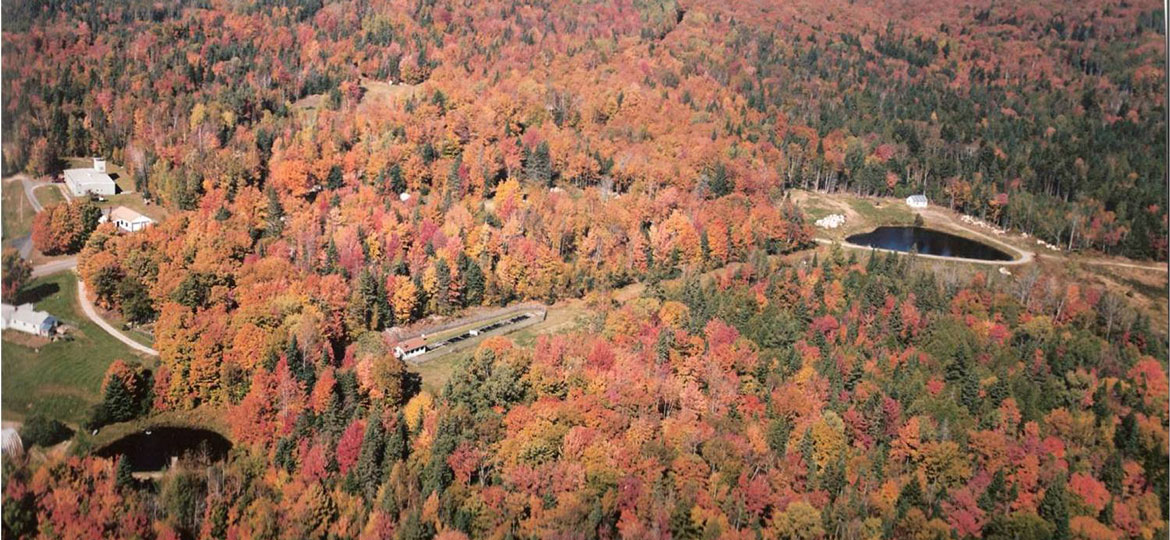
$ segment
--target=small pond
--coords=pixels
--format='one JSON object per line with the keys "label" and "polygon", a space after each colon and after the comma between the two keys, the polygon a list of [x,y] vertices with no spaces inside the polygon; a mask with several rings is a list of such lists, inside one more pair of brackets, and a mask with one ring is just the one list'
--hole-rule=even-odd
{"label": "small pond", "polygon": [[173,458],[193,457],[210,462],[222,460],[231,448],[231,443],[216,432],[202,429],[158,427],[128,435],[99,450],[97,454],[103,457],[127,456],[133,471],[138,472],[158,471],[170,466]]}
{"label": "small pond", "polygon": [[1013,256],[989,245],[969,239],[940,231],[918,227],[900,226],[882,226],[870,232],[849,236],[846,240],[853,244],[908,253],[916,248],[918,253],[931,255],[993,261],[1009,261],[1014,260]]}

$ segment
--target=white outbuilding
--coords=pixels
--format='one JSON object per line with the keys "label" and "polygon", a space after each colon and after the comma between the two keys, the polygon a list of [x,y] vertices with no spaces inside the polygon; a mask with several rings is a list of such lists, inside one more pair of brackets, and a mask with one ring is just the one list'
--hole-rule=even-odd
{"label": "white outbuilding", "polygon": [[394,353],[397,358],[404,360],[411,359],[427,352],[426,342],[424,338],[420,337],[416,337],[399,343],[394,349]]}
{"label": "white outbuilding", "polygon": [[57,319],[46,312],[36,310],[32,304],[27,303],[17,306],[6,304],[0,305],[0,329],[10,329],[41,336],[51,336],[58,323]]}
{"label": "white outbuilding", "polygon": [[128,232],[135,232],[143,229],[155,223],[155,221],[129,208],[122,206],[117,206],[106,211],[102,217],[102,222],[111,221],[121,229]]}
{"label": "white outbuilding", "polygon": [[925,208],[929,205],[925,195],[919,194],[909,196],[906,200],[906,203],[909,207],[918,209]]}
{"label": "white outbuilding", "polygon": [[0,450],[5,456],[18,457],[22,455],[24,451],[23,443],[19,434],[16,429],[10,428],[3,428],[0,432]]}

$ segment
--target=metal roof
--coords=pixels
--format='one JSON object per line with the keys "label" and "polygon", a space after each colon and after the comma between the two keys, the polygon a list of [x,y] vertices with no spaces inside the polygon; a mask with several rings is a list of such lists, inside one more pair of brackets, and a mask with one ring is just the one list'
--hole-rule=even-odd
{"label": "metal roof", "polygon": [[64,172],[66,179],[80,186],[87,186],[98,185],[111,186],[115,183],[109,175],[91,168],[85,168],[83,169],[69,169]]}
{"label": "metal roof", "polygon": [[153,223],[153,220],[143,215],[132,209],[122,206],[113,207],[109,212],[109,219],[112,221],[123,221],[132,223],[141,220]]}
{"label": "metal roof", "polygon": [[421,337],[417,337],[399,343],[398,347],[405,351],[409,351],[417,349],[423,347],[425,347],[426,343],[425,339]]}
{"label": "metal roof", "polygon": [[14,306],[6,304],[2,305],[2,313],[5,320],[20,322],[34,327],[41,328],[47,323],[55,323],[56,319],[47,312],[35,310],[32,304],[25,304]]}

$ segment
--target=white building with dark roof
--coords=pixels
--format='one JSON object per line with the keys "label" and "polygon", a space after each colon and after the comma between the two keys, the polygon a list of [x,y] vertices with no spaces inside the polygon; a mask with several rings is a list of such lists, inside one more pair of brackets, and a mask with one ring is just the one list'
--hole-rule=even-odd
{"label": "white building with dark roof", "polygon": [[0,305],[0,329],[10,329],[41,336],[50,336],[54,331],[58,323],[57,319],[46,312],[36,310],[32,304],[27,303],[16,306],[5,304]]}
{"label": "white building with dark roof", "polygon": [[116,195],[116,184],[106,172],[105,160],[101,158],[94,158],[94,168],[86,168],[69,169],[64,171],[65,182],[71,192],[74,196],[81,197],[91,193],[98,195]]}

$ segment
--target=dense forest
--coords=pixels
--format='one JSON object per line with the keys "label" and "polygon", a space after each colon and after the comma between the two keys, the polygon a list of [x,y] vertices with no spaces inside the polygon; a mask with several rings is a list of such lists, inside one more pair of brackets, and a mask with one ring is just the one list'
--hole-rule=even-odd
{"label": "dense forest", "polygon": [[[4,2],[3,174],[56,175],[67,157],[102,155],[123,166],[138,192],[170,212],[157,226],[129,235],[99,224],[92,203],[61,204],[37,215],[31,234],[43,252],[79,254],[78,272],[98,305],[153,329],[158,366],[114,362],[85,430],[150,414],[212,409],[226,418],[235,446],[224,462],[184,461],[159,481],[135,479],[126,462],[89,456],[4,462],[3,532],[18,538],[226,538],[1158,538],[1167,535],[1169,386],[1165,333],[1115,293],[1033,268],[1016,275],[946,274],[916,258],[810,251],[812,231],[789,189],[899,196],[925,192],[933,202],[1071,249],[1155,260],[1167,259],[1164,13],[1155,2],[1047,1],[1018,6],[979,0],[945,6],[923,1],[678,2],[222,1],[164,2]],[[505,337],[489,337],[432,393],[393,353],[385,330],[479,306],[583,297],[585,306],[573,329],[522,346]],[[618,301],[610,291],[640,281],[646,288],[633,300]]]}
{"label": "dense forest", "polygon": [[[286,207],[367,186],[380,192],[424,189],[458,203],[490,195],[505,178],[552,186],[598,187],[607,192],[646,194],[668,187],[699,197],[735,192],[775,194],[790,186],[899,196],[922,191],[938,202],[1070,248],[1165,260],[1167,251],[1164,15],[1155,2],[1043,2],[1017,6],[975,1],[922,10],[921,2],[675,3],[669,2],[537,3],[405,1],[116,3],[48,2],[5,4],[4,171],[54,172],[60,156],[104,155],[126,165],[139,189],[172,207],[193,210],[246,189],[273,187]],[[393,82],[402,100],[364,100],[365,80]],[[320,95],[319,114],[298,114],[297,100]]]}
{"label": "dense forest", "polygon": [[[651,284],[642,297],[621,305],[592,294],[593,315],[574,333],[541,338],[529,349],[500,337],[487,338],[437,395],[418,391],[376,338],[351,345],[345,361],[303,380],[296,338],[255,369],[228,414],[238,444],[225,464],[180,466],[156,489],[131,479],[123,462],[84,457],[6,470],[4,524],[6,534],[50,537],[381,538],[671,537],[676,538],[1159,538],[1167,534],[1167,407],[1166,346],[1143,318],[1092,289],[1042,276],[1029,280],[943,279],[911,258],[878,255],[859,260],[837,252],[826,258],[779,264],[763,258],[704,280],[694,276]],[[133,395],[149,395],[126,366],[116,364],[107,379],[107,403],[134,403]],[[168,407],[165,386],[153,406]]]}

